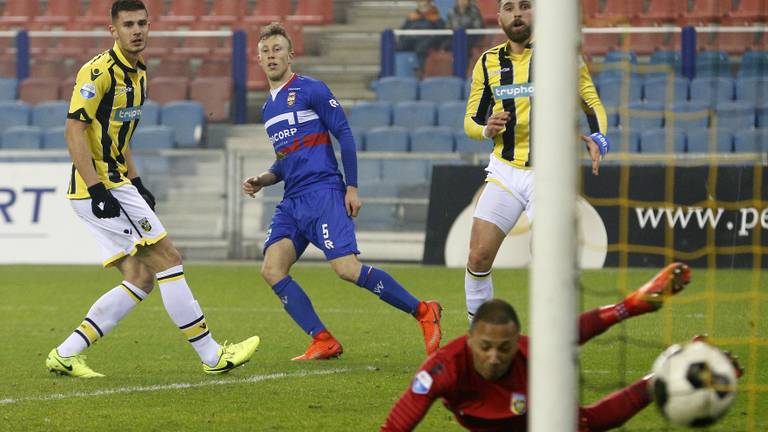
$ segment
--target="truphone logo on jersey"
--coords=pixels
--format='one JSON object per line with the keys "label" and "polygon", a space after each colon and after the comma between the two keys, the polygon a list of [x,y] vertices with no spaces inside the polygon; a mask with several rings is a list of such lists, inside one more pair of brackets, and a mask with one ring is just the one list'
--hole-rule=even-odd
{"label": "truphone logo on jersey", "polygon": [[140,119],[142,111],[141,107],[126,107],[114,111],[114,120],[118,121],[127,122],[135,120]]}
{"label": "truphone logo on jersey", "polygon": [[534,87],[532,83],[525,83],[523,84],[514,84],[494,87],[493,90],[495,99],[500,100],[510,99],[533,96],[534,92]]}

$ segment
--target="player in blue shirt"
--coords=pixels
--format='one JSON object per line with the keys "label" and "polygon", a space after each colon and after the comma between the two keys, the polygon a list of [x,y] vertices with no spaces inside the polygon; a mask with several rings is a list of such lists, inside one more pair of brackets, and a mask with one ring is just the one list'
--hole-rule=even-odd
{"label": "player in blue shirt", "polygon": [[[270,169],[258,176],[247,178],[242,184],[243,191],[252,197],[264,187],[284,181],[284,196],[275,211],[264,246],[264,259],[261,274],[282,302],[285,310],[304,331],[314,338],[306,352],[292,360],[323,359],[340,356],[343,351],[341,344],[332,336],[315,312],[309,299],[298,283],[289,276],[289,270],[310,243],[319,248],[340,278],[367,289],[389,304],[415,317],[421,325],[428,355],[439,347],[441,336],[440,322],[441,306],[436,301],[419,301],[383,270],[359,263],[353,219],[357,215],[361,206],[357,190],[356,147],[343,110],[324,82],[292,73],[291,66],[294,55],[290,38],[280,23],[273,23],[261,29],[258,47],[259,63],[269,79],[271,93],[263,108],[265,127],[276,154],[276,160]],[[329,132],[339,140],[346,179],[339,171]]]}

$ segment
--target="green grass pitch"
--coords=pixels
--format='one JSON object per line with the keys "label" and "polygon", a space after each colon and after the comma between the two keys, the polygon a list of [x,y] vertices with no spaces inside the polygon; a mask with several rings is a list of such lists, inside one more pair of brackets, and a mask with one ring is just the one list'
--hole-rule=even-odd
{"label": "green grass pitch", "polygon": [[[377,431],[394,401],[409,384],[414,372],[425,357],[420,331],[415,320],[381,302],[366,291],[337,279],[327,265],[298,264],[292,274],[308,293],[321,318],[343,344],[345,352],[340,360],[295,363],[288,360],[304,350],[309,340],[290,319],[259,274],[258,265],[227,265],[187,264],[186,274],[217,340],[235,342],[257,333],[263,344],[250,363],[226,376],[210,377],[203,374],[195,354],[164,311],[158,291],[154,293],[105,338],[87,351],[89,365],[108,376],[100,380],[75,380],[49,374],[42,364],[49,350],[60,343],[82,319],[88,308],[102,293],[119,282],[118,272],[91,266],[0,266],[0,313],[3,330],[0,336],[0,431],[52,430],[63,431],[291,431],[300,430]],[[590,403],[645,374],[668,342],[688,340],[694,334],[706,332],[715,338],[768,338],[765,272],[726,270],[711,272],[695,269],[692,284],[661,311],[630,320],[589,342],[580,350],[582,402]],[[762,365],[768,358],[768,346],[751,346],[737,341],[726,347],[738,354],[747,369],[736,402],[725,419],[709,431],[768,431],[768,373]],[[444,307],[444,342],[466,332],[462,270],[431,267],[382,265],[419,298],[440,300]],[[582,273],[582,310],[617,301],[623,295],[620,286],[635,288],[656,272],[650,269],[620,271],[609,269]],[[516,305],[527,333],[528,312],[527,271],[495,270],[496,294]],[[448,411],[437,402],[417,430],[430,431],[461,430]],[[671,431],[652,405],[625,425],[627,431]],[[730,297],[715,301],[705,295],[715,289],[720,293],[761,292],[761,296]]]}

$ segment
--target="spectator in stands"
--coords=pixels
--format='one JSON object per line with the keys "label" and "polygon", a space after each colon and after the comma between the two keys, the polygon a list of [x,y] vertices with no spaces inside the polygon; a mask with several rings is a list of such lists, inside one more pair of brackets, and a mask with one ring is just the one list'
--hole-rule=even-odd
{"label": "spectator in stands", "polygon": [[[447,15],[447,27],[456,30],[461,28],[466,29],[483,28],[483,20],[480,11],[473,0],[456,0],[456,4]],[[479,34],[468,37],[469,49],[479,44],[482,38]]]}
{"label": "spectator in stands", "polygon": [[[408,17],[402,26],[402,29],[409,30],[427,30],[442,29],[446,28],[446,24],[442,18],[438,9],[434,4],[432,0],[419,0],[416,9],[410,13]],[[430,49],[435,49],[439,48],[443,45],[445,38],[438,36],[401,36],[398,49],[401,51],[414,51],[417,55],[421,70]]]}

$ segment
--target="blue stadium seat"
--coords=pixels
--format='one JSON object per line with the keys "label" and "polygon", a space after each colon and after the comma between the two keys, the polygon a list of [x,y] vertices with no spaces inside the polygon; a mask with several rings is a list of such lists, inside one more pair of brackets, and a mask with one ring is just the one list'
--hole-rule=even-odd
{"label": "blue stadium seat", "polygon": [[768,78],[764,77],[745,77],[736,80],[736,100],[750,103],[753,105],[761,105],[764,103],[768,103]]}
{"label": "blue stadium seat", "polygon": [[31,113],[30,105],[20,101],[14,101],[12,102],[0,102],[0,133],[12,126],[20,126],[29,124]]}
{"label": "blue stadium seat", "polygon": [[455,151],[459,153],[490,153],[493,148],[493,142],[490,140],[475,140],[468,137],[463,129],[455,129],[454,131]]}
{"label": "blue stadium seat", "polygon": [[402,77],[409,77],[416,78],[416,72],[419,68],[419,64],[418,57],[415,52],[409,51],[399,51],[395,53],[395,76]]}
{"label": "blue stadium seat", "polygon": [[434,0],[434,3],[437,8],[438,9],[443,20],[447,19],[448,14],[454,6],[456,4],[455,0]]}
{"label": "blue stadium seat", "polygon": [[628,127],[635,130],[643,130],[659,128],[663,126],[664,110],[663,104],[658,103],[640,102],[634,102],[629,105],[629,119],[621,118],[622,127]]}
{"label": "blue stadium seat", "polygon": [[765,104],[757,108],[757,128],[764,128],[768,129],[768,103]]}
{"label": "blue stadium seat", "polygon": [[149,100],[147,100],[142,106],[142,112],[140,122],[141,125],[150,126],[160,125],[160,116],[161,108],[159,103]]}
{"label": "blue stadium seat", "polygon": [[419,127],[435,125],[436,113],[436,106],[434,102],[426,101],[411,101],[409,102],[402,102],[394,104],[393,109],[393,125],[404,127],[411,130]]}
{"label": "blue stadium seat", "polygon": [[633,64],[637,64],[637,54],[633,51],[629,51],[613,50],[608,52],[607,52],[604,58],[604,62],[608,63],[627,62]]}
{"label": "blue stadium seat", "polygon": [[718,76],[727,77],[731,75],[731,66],[728,54],[724,51],[702,51],[697,54],[695,64],[697,77],[714,77]]}
{"label": "blue stadium seat", "polygon": [[57,127],[53,127],[48,129],[43,132],[42,148],[47,149],[67,149],[67,144],[65,136],[65,126],[59,126]]}
{"label": "blue stadium seat", "polygon": [[18,91],[18,80],[15,78],[0,78],[0,101],[12,101],[17,99]]}
{"label": "blue stadium seat", "polygon": [[[364,150],[365,146],[365,131],[359,128],[350,128],[356,145],[356,151],[360,151]],[[332,134],[332,136],[335,141],[335,136],[334,138]]]}
{"label": "blue stadium seat", "polygon": [[464,86],[463,97],[463,101],[467,101],[471,92],[472,81],[472,77],[471,76],[466,79]]}
{"label": "blue stadium seat", "polygon": [[408,130],[402,127],[391,126],[374,128],[368,131],[365,136],[366,151],[391,152],[404,152],[408,151],[409,140],[408,135]]}
{"label": "blue stadium seat", "polygon": [[[396,204],[389,203],[371,202],[366,200],[364,205],[361,209],[355,221],[355,225],[358,231],[397,231],[400,224],[400,219],[398,210],[399,206]],[[365,189],[361,189],[361,196],[366,197],[365,193]]]}
{"label": "blue stadium seat", "polygon": [[749,102],[731,102],[718,104],[715,108],[712,120],[712,127],[726,127],[733,130],[744,129],[750,129],[754,127],[756,119],[755,112],[755,106]]}
{"label": "blue stadium seat", "polygon": [[174,138],[174,132],[172,128],[168,126],[158,125],[146,125],[140,123],[134,134],[130,144],[132,149],[136,150],[151,149],[164,149],[173,148]]}
{"label": "blue stadium seat", "polygon": [[452,128],[463,128],[465,112],[466,110],[466,103],[461,101],[456,101],[450,102],[443,103],[438,106],[438,117],[437,126],[446,126]]}
{"label": "blue stadium seat", "polygon": [[644,99],[649,102],[656,102],[668,104],[668,102],[675,103],[686,101],[688,100],[688,88],[689,84],[687,78],[675,77],[672,81],[665,77],[658,77],[646,79],[643,85]]}
{"label": "blue stadium seat", "polygon": [[650,64],[655,65],[661,64],[665,64],[669,65],[673,67],[675,71],[679,71],[681,62],[681,55],[680,51],[659,50],[650,55]]}
{"label": "blue stadium seat", "polygon": [[0,134],[0,148],[7,149],[40,149],[42,145],[42,132],[40,128],[35,126],[13,126],[8,128]]}
{"label": "blue stadium seat", "polygon": [[[382,173],[381,172],[381,159],[365,158],[359,158],[357,163],[358,169],[358,184],[381,184]],[[340,164],[340,167],[343,171],[343,164]]]}
{"label": "blue stadium seat", "polygon": [[60,101],[41,102],[32,108],[32,125],[37,126],[44,130],[49,128],[63,126],[65,125],[69,106],[68,102]]}
{"label": "blue stadium seat", "polygon": [[418,96],[418,79],[411,77],[385,77],[373,83],[374,89],[377,95],[377,99],[381,101],[395,102],[412,101],[416,100]]}
{"label": "blue stadium seat", "polygon": [[679,102],[671,106],[666,113],[665,123],[667,127],[674,126],[675,129],[683,129],[685,130],[705,128],[708,126],[709,118],[709,110],[707,105],[702,102]]}
{"label": "blue stadium seat", "polygon": [[427,166],[426,161],[417,159],[407,159],[403,160],[391,159],[384,159],[382,163],[383,181],[401,185],[424,184],[427,180]]}
{"label": "blue stadium seat", "polygon": [[743,152],[754,153],[760,153],[768,150],[768,130],[764,129],[757,130],[745,130],[737,131],[734,135],[734,151],[737,153]]}
{"label": "blue stadium seat", "polygon": [[169,103],[162,107],[161,114],[162,124],[171,127],[174,131],[174,140],[176,147],[185,148],[196,147],[200,145],[205,124],[205,116],[203,106],[199,102],[187,101],[178,101]]}
{"label": "blue stadium seat", "polygon": [[[712,153],[713,151],[723,153],[733,153],[733,135],[731,131],[726,129],[718,129],[715,133],[714,129],[691,129],[686,132],[686,151],[689,153]],[[713,144],[711,140],[716,140]],[[714,131],[714,137],[712,134]]]}
{"label": "blue stadium seat", "polygon": [[356,128],[363,130],[368,130],[374,127],[387,126],[391,125],[391,106],[390,102],[376,101],[365,102],[349,107],[347,118],[350,126]]}
{"label": "blue stadium seat", "polygon": [[410,136],[411,148],[411,152],[422,152],[451,153],[454,149],[454,143],[452,129],[445,126],[437,126],[435,127],[423,127],[417,128],[411,132]]}
{"label": "blue stadium seat", "polygon": [[[618,107],[630,103],[640,101],[642,97],[642,81],[638,79],[632,79],[628,81],[615,78],[602,79],[597,82],[597,88],[601,100],[606,107]],[[628,86],[627,93],[628,100],[622,99],[625,85]]]}
{"label": "blue stadium seat", "polygon": [[420,82],[419,89],[419,96],[420,100],[432,101],[438,103],[457,101],[462,100],[463,88],[465,81],[458,77],[444,77],[432,77],[426,78]]}
{"label": "blue stadium seat", "polygon": [[740,77],[763,77],[768,75],[768,51],[746,51],[741,59],[740,66],[737,76]]}
{"label": "blue stadium seat", "polygon": [[690,97],[691,101],[703,102],[712,107],[723,101],[732,101],[734,97],[734,79],[725,77],[697,77],[692,80],[690,86]]}
{"label": "blue stadium seat", "polygon": [[[667,153],[672,152],[681,153],[685,151],[685,135],[684,131],[680,130],[669,131],[668,129],[660,128],[656,129],[644,130],[640,135],[640,153]],[[667,139],[673,139],[671,149]],[[673,135],[668,136],[668,132]]]}
{"label": "blue stadium seat", "polygon": [[612,151],[634,153],[640,152],[640,130],[634,129],[628,131],[622,128],[609,133],[609,137],[611,141]]}

